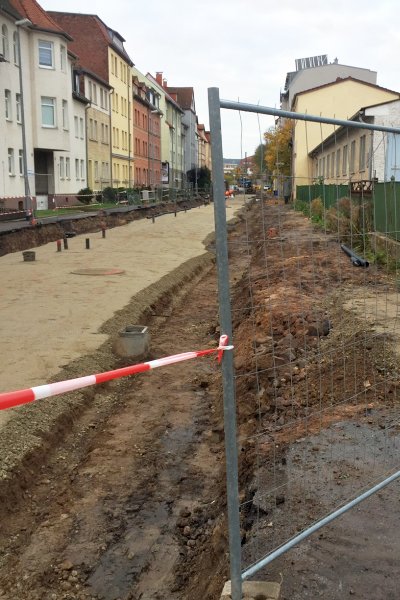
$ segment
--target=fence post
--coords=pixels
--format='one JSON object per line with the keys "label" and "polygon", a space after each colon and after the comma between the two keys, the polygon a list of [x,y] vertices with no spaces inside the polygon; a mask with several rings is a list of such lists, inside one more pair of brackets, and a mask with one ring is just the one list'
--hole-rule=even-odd
{"label": "fence post", "polygon": [[[228,520],[231,588],[232,600],[242,600],[240,517],[239,512],[238,471],[238,457],[236,423],[236,408],[233,361],[233,352],[226,352],[222,361],[223,394],[224,406],[224,421],[226,464]],[[219,310],[221,333],[226,334],[232,339],[232,330],[230,296],[228,250],[223,170],[223,161],[219,88],[208,88],[208,93],[211,139],[214,204],[215,230],[218,282]]]}

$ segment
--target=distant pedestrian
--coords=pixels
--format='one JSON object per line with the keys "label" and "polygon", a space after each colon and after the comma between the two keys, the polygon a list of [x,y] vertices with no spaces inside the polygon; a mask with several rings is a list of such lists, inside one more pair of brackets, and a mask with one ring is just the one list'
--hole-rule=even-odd
{"label": "distant pedestrian", "polygon": [[288,204],[291,194],[291,178],[289,177],[285,177],[283,184],[283,195],[285,204]]}

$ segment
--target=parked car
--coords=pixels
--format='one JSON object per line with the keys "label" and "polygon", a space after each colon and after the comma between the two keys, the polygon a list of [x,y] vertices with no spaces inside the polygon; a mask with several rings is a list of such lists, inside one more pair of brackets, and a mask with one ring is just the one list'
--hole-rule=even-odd
{"label": "parked car", "polygon": [[264,184],[263,190],[266,191],[271,191],[272,187],[271,189],[271,185],[266,184],[265,186]]}

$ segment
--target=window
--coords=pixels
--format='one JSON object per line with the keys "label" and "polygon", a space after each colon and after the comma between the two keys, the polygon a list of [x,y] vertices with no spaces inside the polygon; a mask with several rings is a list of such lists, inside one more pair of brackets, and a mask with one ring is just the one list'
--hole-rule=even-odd
{"label": "window", "polygon": [[14,160],[14,149],[12,148],[8,148],[8,171],[9,175],[15,175]]}
{"label": "window", "polygon": [[331,157],[331,178],[334,178],[335,176],[335,167],[334,162],[335,164],[335,152],[332,152]]}
{"label": "window", "polygon": [[63,100],[62,103],[62,114],[63,128],[64,130],[68,130],[68,104],[67,100]]}
{"label": "window", "polygon": [[40,67],[45,68],[54,68],[53,57],[53,43],[48,41],[39,40],[38,44],[39,48],[39,63]]}
{"label": "window", "polygon": [[18,123],[21,123],[21,114],[22,116],[21,109],[21,95],[18,93],[16,93],[16,119]]}
{"label": "window", "polygon": [[80,176],[81,180],[84,180],[85,176],[84,169],[84,161],[82,158],[80,161]]}
{"label": "window", "polygon": [[77,116],[74,116],[74,122],[75,138],[79,138],[79,121]]}
{"label": "window", "polygon": [[84,139],[84,119],[82,117],[79,119],[80,129],[80,139]]}
{"label": "window", "polygon": [[99,165],[98,161],[94,161],[94,177],[97,182],[99,179]]}
{"label": "window", "polygon": [[345,175],[347,174],[347,170],[348,154],[348,147],[346,144],[343,148],[343,153],[342,170],[342,174]]}
{"label": "window", "polygon": [[19,163],[19,173],[22,177],[24,173],[23,162],[23,151],[21,148],[19,151],[19,157],[18,155]]}
{"label": "window", "polygon": [[70,179],[70,157],[66,157],[65,162],[65,175],[67,179]]}
{"label": "window", "polygon": [[91,117],[89,120],[89,138],[92,139],[93,137],[93,120]]}
{"label": "window", "polygon": [[43,127],[56,127],[55,112],[55,98],[47,97],[41,97],[41,102],[42,124]]}
{"label": "window", "polygon": [[7,89],[5,91],[5,116],[6,120],[10,120],[12,119],[12,115],[11,96],[11,91]]}
{"label": "window", "polygon": [[18,33],[15,31],[14,30],[13,37],[13,53],[14,63],[15,65],[19,65],[18,45]]}
{"label": "window", "polygon": [[1,46],[3,56],[7,61],[9,58],[9,46],[8,31],[7,27],[4,23],[2,26],[2,48]]}
{"label": "window", "polygon": [[340,177],[340,162],[341,152],[339,148],[336,152],[336,176],[339,177]]}
{"label": "window", "polygon": [[326,163],[326,159],[327,158],[323,157],[322,162],[322,176],[324,179],[326,174],[325,167]]}
{"label": "window", "polygon": [[66,47],[63,45],[61,45],[60,48],[60,65],[61,71],[65,72],[66,70]]}
{"label": "window", "polygon": [[93,123],[93,139],[97,141],[98,139],[98,124],[97,120],[94,120]]}
{"label": "window", "polygon": [[359,170],[361,171],[365,170],[365,154],[366,140],[366,136],[364,135],[360,137],[359,158]]}
{"label": "window", "polygon": [[350,154],[350,174],[354,173],[355,171],[355,161],[356,143],[354,139],[351,143]]}
{"label": "window", "polygon": [[64,179],[65,175],[65,166],[64,157],[60,157],[59,164],[59,169],[60,179]]}
{"label": "window", "polygon": [[75,176],[78,181],[79,178],[79,159],[75,159]]}
{"label": "window", "polygon": [[114,99],[115,100],[114,105],[115,112],[119,113],[119,103],[118,94],[115,94]]}
{"label": "window", "polygon": [[327,157],[326,162],[327,160],[326,171],[326,177],[329,178],[330,174],[330,156],[328,153]]}

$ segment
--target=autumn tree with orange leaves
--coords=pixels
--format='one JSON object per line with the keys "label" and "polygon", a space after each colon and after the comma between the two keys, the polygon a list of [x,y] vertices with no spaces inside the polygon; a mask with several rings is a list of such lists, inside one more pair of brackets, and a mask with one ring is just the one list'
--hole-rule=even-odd
{"label": "autumn tree with orange leaves", "polygon": [[266,143],[265,159],[268,171],[272,173],[278,172],[282,175],[291,176],[292,147],[293,121],[291,120],[285,120],[283,125],[271,128],[264,135]]}

